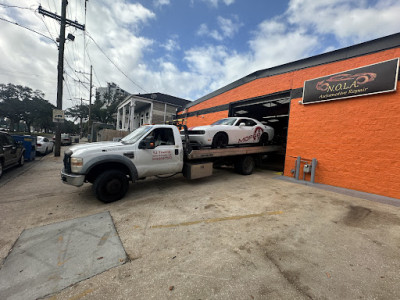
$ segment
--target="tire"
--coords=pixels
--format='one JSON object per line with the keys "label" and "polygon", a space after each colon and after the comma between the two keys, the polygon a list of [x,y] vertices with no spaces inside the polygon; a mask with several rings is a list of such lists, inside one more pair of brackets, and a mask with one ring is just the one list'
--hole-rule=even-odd
{"label": "tire", "polygon": [[3,167],[3,163],[4,162],[0,161],[0,179],[2,177],[4,168]]}
{"label": "tire", "polygon": [[235,163],[235,170],[240,174],[244,175],[248,175],[252,174],[253,171],[255,166],[255,162],[252,156],[246,155],[248,156],[243,156],[238,159]]}
{"label": "tire", "polygon": [[45,156],[48,152],[49,154],[49,151],[47,147],[46,148],[46,149],[44,153]]}
{"label": "tire", "polygon": [[219,132],[214,136],[211,147],[214,148],[225,148],[228,144],[228,137],[226,133],[223,132]]}
{"label": "tire", "polygon": [[118,170],[110,170],[102,172],[94,181],[93,188],[94,192],[99,200],[105,203],[113,202],[119,200],[124,197],[129,187],[129,182],[126,174]]}
{"label": "tire", "polygon": [[260,138],[259,145],[262,146],[267,145],[269,142],[269,137],[267,133],[263,133]]}
{"label": "tire", "polygon": [[20,157],[18,162],[18,166],[23,166],[25,161],[24,154],[23,152]]}

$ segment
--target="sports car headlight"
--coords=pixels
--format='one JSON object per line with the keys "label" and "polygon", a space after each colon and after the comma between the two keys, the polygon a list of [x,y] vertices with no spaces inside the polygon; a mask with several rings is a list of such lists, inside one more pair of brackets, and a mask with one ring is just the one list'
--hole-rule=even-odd
{"label": "sports car headlight", "polygon": [[83,164],[83,158],[77,157],[71,157],[71,172],[74,173],[79,173],[81,171]]}

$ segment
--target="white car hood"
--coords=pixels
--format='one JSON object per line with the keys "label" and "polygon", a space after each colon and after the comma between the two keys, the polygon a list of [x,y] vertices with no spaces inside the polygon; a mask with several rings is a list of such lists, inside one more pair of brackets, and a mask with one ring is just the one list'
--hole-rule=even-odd
{"label": "white car hood", "polygon": [[74,156],[79,154],[79,153],[84,151],[95,152],[105,152],[110,150],[113,149],[124,147],[132,147],[132,144],[124,144],[120,142],[97,142],[93,143],[89,143],[78,145],[73,146],[68,149],[73,152]]}

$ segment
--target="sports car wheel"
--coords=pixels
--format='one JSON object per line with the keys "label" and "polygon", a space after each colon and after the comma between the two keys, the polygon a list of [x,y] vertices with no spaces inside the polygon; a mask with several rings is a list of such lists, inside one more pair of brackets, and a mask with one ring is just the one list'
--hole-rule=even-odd
{"label": "sports car wheel", "polygon": [[260,138],[259,145],[263,146],[268,144],[268,142],[269,138],[267,133],[263,133]]}
{"label": "sports car wheel", "polygon": [[219,132],[214,136],[211,147],[214,148],[225,148],[228,144],[228,137],[226,133],[223,132]]}

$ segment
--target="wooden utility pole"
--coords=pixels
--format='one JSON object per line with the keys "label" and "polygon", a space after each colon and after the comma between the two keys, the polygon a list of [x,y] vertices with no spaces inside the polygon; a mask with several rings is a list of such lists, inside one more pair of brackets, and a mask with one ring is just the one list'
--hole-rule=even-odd
{"label": "wooden utility pole", "polygon": [[89,94],[89,110],[88,127],[88,132],[90,132],[90,137],[89,141],[90,143],[93,139],[92,135],[93,133],[93,132],[91,124],[91,108],[92,90],[92,64],[90,67],[90,83]]}
{"label": "wooden utility pole", "polygon": [[[59,47],[58,66],[57,95],[57,109],[62,110],[63,84],[64,60],[65,31],[66,24],[85,31],[85,26],[81,25],[76,22],[66,19],[66,9],[68,2],[67,0],[62,0],[61,17],[55,14],[50,12],[43,9],[39,5],[39,13],[57,20],[61,22],[60,30],[59,43]],[[55,145],[54,156],[60,156],[61,140],[61,130],[60,123],[57,123],[56,132],[56,141]]]}

